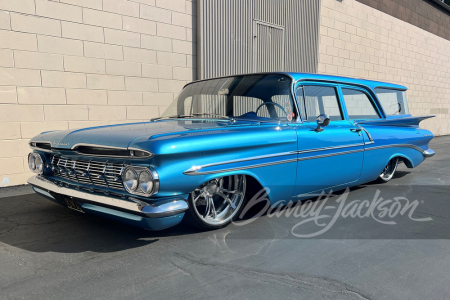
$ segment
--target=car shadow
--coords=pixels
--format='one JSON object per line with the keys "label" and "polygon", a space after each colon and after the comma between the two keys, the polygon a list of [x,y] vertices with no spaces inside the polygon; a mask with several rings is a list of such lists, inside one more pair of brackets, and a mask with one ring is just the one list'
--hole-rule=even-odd
{"label": "car shadow", "polygon": [[[206,232],[189,225],[184,222],[174,227],[160,231],[149,231],[92,215],[80,213],[54,203],[35,194],[19,195],[0,199],[0,204],[2,208],[0,212],[0,242],[15,247],[32,252],[42,253],[46,252],[69,253],[81,253],[85,252],[110,253],[157,244],[160,240],[174,237],[188,239],[200,238],[214,234],[220,234],[220,231]],[[261,216],[261,211],[264,207],[258,205],[253,207],[238,221]],[[229,226],[224,231],[242,232],[246,230],[237,227]],[[268,212],[264,211],[262,216]]]}
{"label": "car shadow", "polygon": [[89,251],[96,252],[116,252],[129,249],[142,247],[157,243],[161,237],[180,236],[187,236],[199,232],[188,226],[178,226],[157,232],[145,230],[91,215],[80,213],[66,208],[43,198],[35,194],[29,194],[0,199],[0,242],[15,247],[34,252],[45,252],[78,253]]}
{"label": "car shadow", "polygon": [[[201,238],[212,233],[218,233],[218,231],[208,233],[183,222],[177,226],[160,231],[149,231],[95,216],[74,211],[54,203],[35,194],[19,195],[0,199],[0,204],[3,208],[0,212],[0,242],[15,247],[28,251],[41,253],[46,252],[71,253],[80,253],[88,251],[102,253],[110,253],[157,244],[160,240],[173,237],[182,238]],[[256,219],[267,214],[267,209],[264,210],[265,202],[254,206],[236,221]],[[352,192],[363,187],[361,186],[351,188]],[[283,211],[288,206],[282,206],[277,211]],[[244,229],[236,227],[231,231],[239,231]],[[317,197],[308,200],[317,201]],[[224,230],[230,231],[231,226]],[[335,195],[340,195],[338,191]]]}
{"label": "car shadow", "polygon": [[404,177],[410,174],[412,172],[407,171],[403,171],[397,170],[394,175],[393,178],[394,179],[396,179]]}

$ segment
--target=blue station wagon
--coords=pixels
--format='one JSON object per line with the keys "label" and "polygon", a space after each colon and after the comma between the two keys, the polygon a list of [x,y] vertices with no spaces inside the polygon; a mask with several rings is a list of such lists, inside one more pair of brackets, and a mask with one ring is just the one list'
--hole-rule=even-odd
{"label": "blue station wagon", "polygon": [[247,200],[263,188],[267,190],[269,202],[281,204],[305,199],[323,190],[339,190],[373,181],[386,182],[392,178],[400,161],[412,169],[434,154],[428,145],[433,136],[431,132],[419,127],[420,121],[434,116],[414,117],[410,115],[404,86],[381,82],[314,74],[292,73],[261,73],[202,80],[187,84],[181,93],[160,117],[146,122],[95,127],[73,130],[44,132],[30,140],[30,145],[33,150],[28,159],[30,169],[37,174],[27,181],[39,195],[75,210],[107,217],[149,230],[161,230],[178,224],[184,219],[203,229],[216,229],[226,226],[239,215]]}

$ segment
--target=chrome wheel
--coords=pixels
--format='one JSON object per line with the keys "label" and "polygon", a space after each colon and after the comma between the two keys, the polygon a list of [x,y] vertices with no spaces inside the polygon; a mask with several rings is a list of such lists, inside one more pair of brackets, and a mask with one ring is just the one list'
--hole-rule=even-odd
{"label": "chrome wheel", "polygon": [[222,225],[230,222],[240,209],[244,201],[246,185],[246,180],[244,175],[233,175],[220,178],[214,179],[202,185],[191,193],[192,201],[192,209],[195,216],[202,223],[208,226],[214,227]]}
{"label": "chrome wheel", "polygon": [[383,171],[379,176],[380,180],[386,182],[390,180],[393,176],[397,168],[399,159],[397,158],[392,158],[385,167]]}

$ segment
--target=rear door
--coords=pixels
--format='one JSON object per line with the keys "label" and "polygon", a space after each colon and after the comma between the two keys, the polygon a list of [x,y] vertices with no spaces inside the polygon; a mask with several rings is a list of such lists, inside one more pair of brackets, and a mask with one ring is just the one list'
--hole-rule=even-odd
{"label": "rear door", "polygon": [[[332,84],[320,83],[305,83],[297,87],[297,98],[301,112],[303,123],[295,125],[298,137],[298,160],[296,184],[294,198],[301,198],[305,193],[318,192],[330,188],[353,183],[358,180],[362,169],[364,150],[363,137],[358,127],[345,119],[342,100],[339,96],[338,87]],[[325,112],[331,119],[331,123],[320,132],[315,130],[317,126],[316,117]]]}

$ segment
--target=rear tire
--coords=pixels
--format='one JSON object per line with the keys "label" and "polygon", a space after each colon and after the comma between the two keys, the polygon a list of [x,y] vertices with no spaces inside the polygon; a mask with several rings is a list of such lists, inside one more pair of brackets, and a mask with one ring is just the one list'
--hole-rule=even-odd
{"label": "rear tire", "polygon": [[207,182],[196,189],[191,193],[188,199],[189,203],[189,209],[186,213],[185,218],[188,223],[203,230],[213,230],[222,228],[227,226],[237,217],[244,207],[246,190],[246,179],[245,175],[232,175],[214,179]]}
{"label": "rear tire", "polygon": [[391,180],[393,177],[395,173],[398,166],[399,158],[397,157],[393,158],[392,158],[385,167],[383,171],[375,182],[380,183],[385,183]]}

